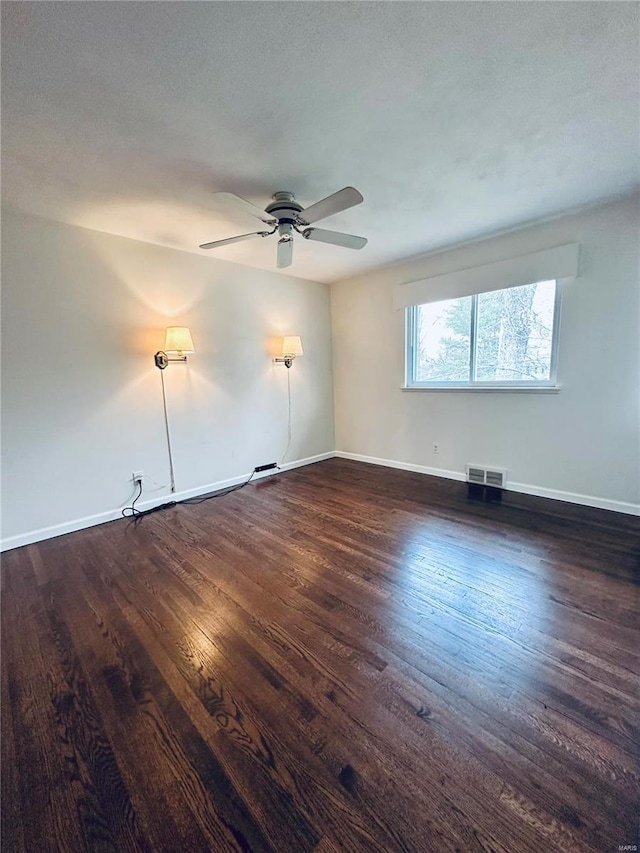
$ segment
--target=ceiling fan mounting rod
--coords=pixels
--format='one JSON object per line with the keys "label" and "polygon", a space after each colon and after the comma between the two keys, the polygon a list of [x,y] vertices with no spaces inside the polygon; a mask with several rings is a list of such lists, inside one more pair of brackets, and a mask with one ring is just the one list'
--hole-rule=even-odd
{"label": "ceiling fan mounting rod", "polygon": [[295,224],[298,218],[298,213],[303,209],[301,205],[295,201],[293,193],[284,191],[280,191],[273,194],[273,200],[265,209],[266,212],[277,220],[278,225],[291,225]]}
{"label": "ceiling fan mounting rod", "polygon": [[279,191],[273,194],[273,201],[264,209],[268,214],[276,219],[276,229],[280,235],[279,243],[287,243],[293,241],[293,230],[296,226],[298,221],[298,213],[302,210],[302,206],[296,202],[293,193],[286,191]]}

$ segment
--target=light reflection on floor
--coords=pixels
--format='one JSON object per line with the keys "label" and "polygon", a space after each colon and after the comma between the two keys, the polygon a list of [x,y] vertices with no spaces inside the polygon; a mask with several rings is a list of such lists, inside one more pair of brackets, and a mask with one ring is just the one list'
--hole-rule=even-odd
{"label": "light reflection on floor", "polygon": [[[461,541],[459,524],[440,519],[433,519],[414,526],[406,540],[403,558],[392,579],[398,591],[388,604],[396,609],[398,620],[417,623],[430,639],[431,647],[424,653],[438,655],[438,650],[456,657],[464,671],[475,680],[486,680],[488,686],[508,696],[515,689],[524,688],[531,677],[540,677],[539,671],[531,669],[533,658],[527,647],[545,651],[547,644],[545,629],[550,604],[547,574],[549,567],[541,557],[547,555],[543,548],[524,532],[504,531],[510,542],[510,559],[500,556],[500,535],[478,530],[474,546],[469,545],[469,531]],[[516,535],[523,544],[517,563],[513,559],[513,540]]]}

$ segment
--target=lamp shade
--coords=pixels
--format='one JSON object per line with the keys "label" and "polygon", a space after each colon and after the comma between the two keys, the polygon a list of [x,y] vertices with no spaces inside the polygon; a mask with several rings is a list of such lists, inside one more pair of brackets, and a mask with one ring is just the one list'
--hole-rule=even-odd
{"label": "lamp shade", "polygon": [[303,355],[303,349],[300,336],[284,336],[282,344],[282,355],[285,356],[294,356],[292,357]]}
{"label": "lamp shade", "polygon": [[189,327],[167,327],[166,332],[164,352],[169,353],[193,353],[195,350]]}

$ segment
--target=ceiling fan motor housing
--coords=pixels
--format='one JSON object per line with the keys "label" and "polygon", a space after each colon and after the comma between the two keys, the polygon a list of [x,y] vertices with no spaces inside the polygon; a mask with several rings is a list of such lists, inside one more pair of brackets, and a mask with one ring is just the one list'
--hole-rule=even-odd
{"label": "ceiling fan motor housing", "polygon": [[281,239],[290,240],[293,238],[293,227],[297,222],[296,216],[303,210],[302,206],[295,201],[293,193],[284,191],[278,191],[273,196],[273,201],[265,208],[266,212],[278,220],[278,232]]}

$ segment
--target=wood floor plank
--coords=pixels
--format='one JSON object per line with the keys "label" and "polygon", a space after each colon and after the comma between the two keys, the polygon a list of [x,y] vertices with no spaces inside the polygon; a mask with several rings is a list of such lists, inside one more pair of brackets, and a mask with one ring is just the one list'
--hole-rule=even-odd
{"label": "wood floor plank", "polygon": [[[42,613],[37,605],[36,585],[29,561],[22,548],[20,554],[12,553],[3,559],[2,572],[8,577],[2,600],[2,620],[4,636],[2,655],[2,664],[8,683],[8,706],[2,705],[2,716],[8,710],[12,716],[15,764],[10,776],[6,773],[4,759],[2,777],[2,805],[11,801],[12,795],[20,798],[20,824],[11,827],[10,834],[17,833],[24,846],[15,849],[75,851],[83,848],[83,824],[77,807],[83,800],[83,783],[75,769],[74,757],[68,739],[58,731],[55,716],[53,679],[49,670],[55,668],[55,657],[43,652],[39,638],[43,625]],[[6,790],[11,778],[18,789]]]}
{"label": "wood floor plank", "polygon": [[[159,735],[159,745],[164,746],[166,757],[176,778],[176,784],[181,790],[213,849],[229,850],[242,849],[263,850],[278,849],[257,824],[247,800],[238,791],[222,751],[194,720],[190,708],[186,711],[184,699],[179,699],[182,677],[164,678],[155,662],[156,642],[152,644],[152,654],[144,647],[131,624],[131,608],[127,603],[119,611],[109,593],[122,590],[116,581],[108,591],[99,579],[87,572],[89,594],[95,607],[121,637],[135,659],[141,684],[145,684],[147,696],[137,698],[145,702],[145,715],[152,716]],[[316,837],[312,829],[289,812],[287,823],[276,825],[281,837],[286,828],[288,843],[300,842],[302,851],[315,842]],[[184,656],[184,646],[181,634],[173,637],[179,660]],[[264,794],[276,815],[277,797],[268,789]],[[245,724],[242,731],[246,738],[240,743],[244,747],[253,742]],[[229,708],[217,706],[215,721],[219,721]]]}
{"label": "wood floor plank", "polygon": [[[245,794],[250,801],[258,803],[267,809],[264,819],[270,822],[278,818],[277,804],[268,802],[281,786],[302,803],[307,814],[321,816],[326,828],[332,826],[332,815],[314,793],[314,788],[324,785],[328,791],[332,780],[308,772],[306,766],[295,757],[278,738],[278,727],[274,725],[268,737],[263,731],[263,721],[282,722],[290,732],[292,717],[309,715],[310,703],[301,709],[295,696],[294,707],[274,708],[274,697],[268,693],[274,682],[257,682],[252,665],[257,655],[251,650],[244,665],[236,646],[225,643],[225,638],[210,629],[203,631],[174,599],[170,610],[157,603],[153,617],[147,609],[147,628],[151,631],[160,623],[169,629],[163,633],[168,640],[163,651],[191,689],[193,694],[209,717],[209,728],[214,728],[221,748],[225,748],[229,740],[239,747],[235,755],[227,754],[231,763],[237,763],[245,752],[254,759],[254,772],[245,774]],[[354,849],[365,839],[367,849],[394,850],[386,836],[379,845],[364,821],[350,820],[351,809],[336,790],[330,800],[332,807],[341,810],[341,835],[347,840],[353,836]],[[226,692],[221,671],[225,657],[233,672],[234,696]],[[259,687],[259,696],[254,706],[248,697],[245,687],[253,682]],[[255,783],[272,785],[271,796],[256,797]],[[136,595],[132,586],[127,591],[134,600]],[[260,719],[261,725],[252,724],[252,719]],[[231,639],[237,643],[239,638],[231,633]],[[278,679],[278,695],[283,682]],[[175,636],[182,638],[176,645]],[[144,630],[139,622],[137,630]],[[266,780],[260,782],[266,771]],[[160,634],[159,645],[163,644]]]}
{"label": "wood floor plank", "polygon": [[[144,678],[133,650],[117,629],[103,601],[96,600],[89,585],[80,583],[67,586],[66,604],[74,616],[70,626],[96,699],[101,709],[110,741],[118,745],[118,756],[122,774],[152,849],[184,849],[207,852],[214,843],[221,849],[242,850],[227,828],[176,741],[174,733],[159,708],[151,686]],[[157,821],[157,814],[163,814],[163,821]],[[200,814],[206,815],[203,821],[197,820]]]}
{"label": "wood floor plank", "polygon": [[133,523],[123,520],[8,552],[2,562],[2,850],[232,851],[406,853],[597,853],[637,844],[640,779],[640,524],[637,518],[510,493],[494,504],[469,498],[464,484],[335,459],[286,473],[212,501],[175,507]]}

